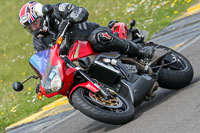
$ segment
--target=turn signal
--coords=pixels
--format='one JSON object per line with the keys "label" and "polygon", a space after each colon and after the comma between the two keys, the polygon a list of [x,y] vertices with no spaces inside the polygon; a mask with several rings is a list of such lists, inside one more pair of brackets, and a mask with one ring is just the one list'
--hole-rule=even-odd
{"label": "turn signal", "polygon": [[41,92],[38,92],[37,96],[38,100],[41,100],[43,95]]}
{"label": "turn signal", "polygon": [[59,45],[61,45],[63,41],[63,37],[60,37],[58,38],[56,43]]}

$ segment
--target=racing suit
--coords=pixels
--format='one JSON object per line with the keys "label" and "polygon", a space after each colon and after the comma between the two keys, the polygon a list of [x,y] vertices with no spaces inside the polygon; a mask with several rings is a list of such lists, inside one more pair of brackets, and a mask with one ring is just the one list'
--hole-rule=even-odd
{"label": "racing suit", "polygon": [[89,41],[93,50],[96,52],[100,52],[117,51],[123,54],[127,54],[131,56],[135,56],[141,58],[151,58],[153,53],[153,50],[134,43],[128,40],[124,40],[114,35],[108,27],[102,27],[95,23],[87,21],[88,15],[89,15],[86,9],[69,3],[59,3],[53,5],[54,11],[52,15],[50,16],[50,20],[48,20],[51,28],[51,32],[49,31],[42,33],[42,37],[40,36],[33,36],[33,41],[34,49],[38,52],[42,50],[46,49],[50,47],[55,43],[53,39],[52,40],[53,36],[51,33],[52,32],[57,34],[62,26],[62,21],[66,19],[66,18],[70,18],[74,23],[68,30],[65,42],[61,46],[61,53],[66,55],[69,49],[69,48],[74,42],[78,40],[83,41]]}

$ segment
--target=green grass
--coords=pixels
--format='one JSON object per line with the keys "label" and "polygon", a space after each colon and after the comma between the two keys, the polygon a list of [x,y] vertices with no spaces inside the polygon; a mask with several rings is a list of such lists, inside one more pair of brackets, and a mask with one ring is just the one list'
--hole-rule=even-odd
{"label": "green grass", "polygon": [[[26,0],[0,0],[0,132],[4,131],[5,127],[33,113],[38,111],[41,107],[53,101],[59,97],[52,98],[48,99],[44,97],[42,101],[35,100],[35,86],[38,81],[32,81],[25,84],[25,89],[21,92],[14,92],[12,89],[12,82],[17,81],[22,81],[26,78],[34,73],[30,66],[28,62],[29,58],[34,52],[32,44],[32,36],[26,32],[18,22],[18,13],[22,5],[28,1]],[[128,23],[131,19],[135,19],[137,21],[136,26],[137,28],[149,31],[151,35],[157,32],[166,26],[176,17],[180,16],[183,11],[185,11],[191,5],[199,0],[192,0],[194,1],[186,0],[72,0],[68,1],[64,0],[39,0],[41,3],[70,2],[75,4],[79,6],[85,7],[90,12],[89,20],[100,24],[106,27],[110,20],[116,19],[116,20]],[[178,12],[175,15],[174,11]]]}

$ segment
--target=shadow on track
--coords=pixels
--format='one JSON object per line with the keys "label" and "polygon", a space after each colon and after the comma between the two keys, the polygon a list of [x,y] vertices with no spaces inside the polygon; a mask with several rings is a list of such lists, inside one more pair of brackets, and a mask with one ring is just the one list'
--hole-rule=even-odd
{"label": "shadow on track", "polygon": [[161,88],[159,89],[155,98],[149,101],[143,103],[138,107],[136,109],[136,114],[135,119],[138,119],[142,114],[148,110],[149,110],[160,104],[161,104],[167,100],[181,92],[191,88],[193,85],[199,81],[200,81],[200,76],[198,76],[194,78],[190,84],[191,85],[186,86],[186,87],[179,90],[173,90]]}
{"label": "shadow on track", "polygon": [[99,132],[108,132],[115,129],[119,128],[123,125],[115,125],[107,124],[96,121],[93,122],[89,124],[85,127],[84,126],[83,132],[80,133],[86,133],[89,132],[87,133],[96,132],[94,133]]}

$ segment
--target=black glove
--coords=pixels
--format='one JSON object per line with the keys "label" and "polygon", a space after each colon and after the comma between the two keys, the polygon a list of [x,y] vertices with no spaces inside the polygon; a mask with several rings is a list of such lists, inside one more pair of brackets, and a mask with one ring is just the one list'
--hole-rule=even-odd
{"label": "black glove", "polygon": [[71,25],[75,24],[76,23],[73,18],[71,18],[70,16],[67,18]]}
{"label": "black glove", "polygon": [[70,27],[74,25],[75,23],[76,22],[72,19],[74,18],[68,17],[67,18],[62,20],[58,27],[58,30],[60,34],[64,29],[68,22],[69,22],[70,26]]}
{"label": "black glove", "polygon": [[63,19],[59,25],[58,28],[59,33],[61,33],[64,29],[68,22],[68,20],[67,19]]}

